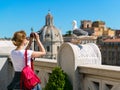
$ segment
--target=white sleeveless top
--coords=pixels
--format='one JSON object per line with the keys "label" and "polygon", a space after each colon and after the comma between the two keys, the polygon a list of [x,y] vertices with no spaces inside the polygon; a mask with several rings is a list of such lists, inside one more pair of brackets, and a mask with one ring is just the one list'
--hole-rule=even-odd
{"label": "white sleeveless top", "polygon": [[[25,66],[25,57],[24,56],[25,50],[12,50],[11,53],[11,60],[13,64],[14,70],[18,72],[21,72],[22,70]],[[31,68],[31,56],[33,52],[32,50],[27,50],[27,59],[28,57],[27,66],[28,64]]]}

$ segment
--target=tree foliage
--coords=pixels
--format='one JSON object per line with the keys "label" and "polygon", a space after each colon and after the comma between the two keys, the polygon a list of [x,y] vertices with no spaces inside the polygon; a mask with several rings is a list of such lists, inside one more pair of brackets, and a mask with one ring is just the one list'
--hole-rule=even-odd
{"label": "tree foliage", "polygon": [[64,36],[71,36],[73,32],[70,30],[68,30]]}
{"label": "tree foliage", "polygon": [[45,90],[72,90],[72,86],[69,81],[66,73],[64,73],[62,69],[59,67],[55,67],[52,72],[49,78],[47,85],[45,86]]}

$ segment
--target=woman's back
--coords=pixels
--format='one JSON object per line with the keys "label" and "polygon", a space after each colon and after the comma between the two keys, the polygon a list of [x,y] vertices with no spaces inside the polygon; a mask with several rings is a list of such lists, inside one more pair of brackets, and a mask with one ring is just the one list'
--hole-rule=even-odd
{"label": "woman's back", "polygon": [[[18,71],[22,71],[22,70],[25,65],[24,54],[25,50],[12,50],[11,55],[11,59],[12,57],[11,61],[12,60],[15,71],[20,72]],[[31,68],[31,56],[33,51],[32,50],[28,50],[27,53],[28,59],[28,61],[27,66],[28,64]]]}

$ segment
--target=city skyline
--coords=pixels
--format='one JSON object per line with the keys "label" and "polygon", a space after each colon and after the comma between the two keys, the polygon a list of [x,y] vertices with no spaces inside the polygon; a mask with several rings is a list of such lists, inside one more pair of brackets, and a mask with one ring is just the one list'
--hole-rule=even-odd
{"label": "city skyline", "polygon": [[120,17],[119,19],[120,14],[119,12],[120,6],[120,2],[119,0],[113,1],[115,0],[103,0],[105,1],[97,0],[51,0],[53,1],[47,0],[34,0],[36,1],[28,0],[0,0],[0,12],[1,10],[0,19],[0,38],[8,37],[12,37],[13,33],[18,30],[22,30],[21,29],[26,31],[27,35],[29,35],[31,31],[31,28],[33,28],[35,32],[36,32],[42,28],[45,24],[45,16],[48,14],[49,10],[54,19],[54,26],[61,30],[62,34],[65,34],[68,30],[72,30],[72,21],[75,20],[76,20],[78,24],[78,28],[80,25],[80,21],[83,20],[87,20],[96,21],[98,20],[103,21],[105,22],[107,27],[109,27],[113,29],[120,29],[120,23],[119,25]]}

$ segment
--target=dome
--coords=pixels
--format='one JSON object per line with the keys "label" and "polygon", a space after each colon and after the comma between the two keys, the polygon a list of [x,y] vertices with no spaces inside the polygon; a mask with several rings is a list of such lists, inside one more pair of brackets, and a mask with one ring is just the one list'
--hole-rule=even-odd
{"label": "dome", "polygon": [[39,36],[40,34],[40,40],[43,42],[47,41],[45,42],[51,41],[55,42],[53,41],[57,42],[55,41],[63,41],[62,35],[59,29],[56,28],[53,24],[53,17],[49,12],[46,17],[46,21],[44,26],[38,31]]}
{"label": "dome", "polygon": [[[40,39],[46,50],[46,56],[45,54],[44,58],[52,59],[56,59],[57,57],[57,53],[59,49],[59,48],[63,42],[63,38],[61,33],[60,30],[55,27],[53,23],[53,16],[49,13],[48,13],[45,18],[46,21],[44,26],[38,31],[38,33],[40,37]],[[36,50],[39,48],[35,46],[36,47],[35,51]]]}

